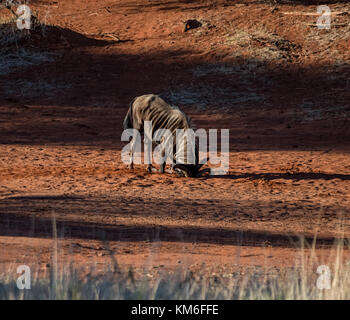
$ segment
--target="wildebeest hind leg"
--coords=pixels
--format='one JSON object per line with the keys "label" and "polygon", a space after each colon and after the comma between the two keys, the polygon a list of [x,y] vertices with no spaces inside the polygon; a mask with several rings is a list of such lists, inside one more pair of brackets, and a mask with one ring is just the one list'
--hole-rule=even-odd
{"label": "wildebeest hind leg", "polygon": [[133,156],[135,143],[135,139],[133,137],[130,143],[130,162],[128,166],[128,168],[132,170],[133,168],[134,170],[133,160]]}

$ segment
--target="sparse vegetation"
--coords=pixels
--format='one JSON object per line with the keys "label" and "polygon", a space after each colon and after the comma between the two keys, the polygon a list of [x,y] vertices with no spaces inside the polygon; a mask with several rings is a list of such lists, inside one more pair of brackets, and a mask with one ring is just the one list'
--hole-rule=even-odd
{"label": "sparse vegetation", "polygon": [[171,89],[163,95],[170,101],[175,104],[191,106],[198,109],[207,109],[209,104],[213,108],[220,108],[224,110],[230,106],[237,105],[244,103],[264,102],[265,96],[251,90],[243,91],[241,92],[226,88],[220,88],[202,85],[196,86]]}
{"label": "sparse vegetation", "polygon": [[136,280],[132,268],[128,271],[120,271],[116,262],[112,263],[108,271],[102,275],[92,275],[95,270],[91,269],[87,276],[83,276],[71,265],[66,268],[58,269],[58,277],[51,273],[49,279],[38,276],[32,280],[32,287],[28,290],[19,290],[16,285],[16,281],[3,274],[0,280],[0,299],[87,299],[91,300],[110,299],[144,299],[148,300],[159,299],[177,299],[181,300],[198,299],[241,300],[262,300],[291,299],[302,300],[339,299],[346,300],[350,299],[350,261],[343,261],[343,250],[349,249],[342,244],[350,245],[348,240],[336,244],[326,264],[331,273],[329,279],[330,290],[321,287],[326,283],[319,280],[321,273],[317,273],[317,268],[320,264],[313,250],[310,257],[305,255],[303,249],[303,240],[300,250],[302,264],[291,268],[265,271],[261,268],[257,268],[253,271],[242,274],[238,273],[203,277],[182,269],[174,273],[165,273],[155,278],[150,276],[145,269],[144,277]]}
{"label": "sparse vegetation", "polygon": [[10,52],[4,52],[0,53],[1,58],[2,62],[0,66],[0,75],[5,75],[13,72],[22,71],[26,68],[34,65],[38,65],[42,63],[54,61],[57,56],[57,54],[46,52],[41,52],[36,50],[32,50],[23,48],[18,48],[18,50],[14,50]]}
{"label": "sparse vegetation", "polygon": [[[52,62],[60,55],[57,53],[46,51],[31,45],[25,45],[31,41],[31,31],[44,36],[46,26],[39,21],[33,14],[32,19],[32,30],[18,29],[16,23],[17,16],[12,9],[12,16],[0,19],[0,57],[1,61],[0,68],[0,75],[4,76],[13,73],[19,72],[23,73],[27,68],[49,62]],[[24,98],[32,97],[36,97],[44,95],[48,95],[70,86],[66,84],[61,84],[55,80],[43,80],[23,79],[8,81],[3,85],[4,93],[8,95],[20,96]]]}
{"label": "sparse vegetation", "polygon": [[240,54],[244,54],[251,58],[257,59],[257,61],[264,62],[275,61],[273,62],[281,63],[285,59],[291,59],[298,46],[292,43],[288,40],[282,38],[276,34],[268,31],[265,27],[261,26],[252,30],[238,29],[226,35],[226,42],[233,45],[241,48]]}

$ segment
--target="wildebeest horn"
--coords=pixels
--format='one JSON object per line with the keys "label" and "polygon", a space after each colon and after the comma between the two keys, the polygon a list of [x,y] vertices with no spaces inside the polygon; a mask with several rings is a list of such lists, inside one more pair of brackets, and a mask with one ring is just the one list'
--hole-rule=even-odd
{"label": "wildebeest horn", "polygon": [[205,173],[210,172],[210,168],[208,168],[198,171],[197,175],[196,176],[196,177],[200,177]]}
{"label": "wildebeest horn", "polygon": [[207,163],[209,159],[207,158],[204,159],[200,161],[200,162],[197,166],[197,170],[199,170],[203,165]]}

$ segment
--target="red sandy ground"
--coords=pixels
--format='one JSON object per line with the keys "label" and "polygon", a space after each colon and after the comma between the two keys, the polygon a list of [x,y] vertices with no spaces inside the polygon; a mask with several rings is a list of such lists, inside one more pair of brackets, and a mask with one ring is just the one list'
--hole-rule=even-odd
{"label": "red sandy ground", "polygon": [[[62,79],[71,85],[70,89],[55,95],[32,98],[2,94],[0,105],[1,116],[0,173],[0,261],[3,266],[22,264],[50,268],[53,249],[53,216],[57,221],[58,257],[60,263],[74,262],[83,267],[92,265],[101,266],[109,263],[113,255],[121,266],[133,265],[136,269],[173,270],[184,266],[190,270],[220,274],[247,267],[258,266],[270,268],[290,267],[300,262],[299,237],[303,236],[310,245],[317,233],[317,255],[323,263],[330,258],[330,248],[336,238],[350,236],[349,208],[350,200],[349,107],[343,117],[334,116],[307,122],[292,120],[290,111],[306,97],[314,97],[326,93],[330,102],[337,101],[349,106],[349,90],[342,81],[336,82],[319,81],[323,71],[337,59],[331,53],[317,54],[317,43],[304,41],[305,31],[311,28],[307,23],[314,23],[315,16],[283,15],[280,11],[314,12],[316,6],[296,5],[275,6],[255,1],[110,1],[59,1],[31,1],[40,18],[48,12],[46,23],[78,32],[81,36],[65,33],[58,44],[49,37],[34,44],[49,50],[59,48],[61,55],[58,61],[38,66],[2,77],[0,83],[26,78]],[[278,87],[261,88],[270,96],[270,104],[262,106],[257,103],[244,109],[196,108],[184,107],[198,128],[230,128],[230,170],[226,176],[195,179],[177,177],[167,174],[147,174],[143,166],[137,166],[133,172],[126,169],[120,158],[120,150],[125,144],[120,141],[122,121],[132,97],[147,93],[157,93],[182,84],[189,86],[196,82],[189,70],[199,64],[232,62],[232,49],[223,40],[228,28],[253,27],[260,24],[304,48],[283,65],[270,63],[267,70],[278,79]],[[183,20],[204,18],[215,27],[184,32]],[[331,44],[341,59],[350,61],[346,38]],[[219,87],[223,85],[219,77],[211,74],[204,80]],[[341,1],[332,5],[338,10],[349,11],[349,5]],[[230,79],[228,83],[233,91],[242,86],[237,79]],[[118,37],[121,41],[113,42],[113,36]]]}

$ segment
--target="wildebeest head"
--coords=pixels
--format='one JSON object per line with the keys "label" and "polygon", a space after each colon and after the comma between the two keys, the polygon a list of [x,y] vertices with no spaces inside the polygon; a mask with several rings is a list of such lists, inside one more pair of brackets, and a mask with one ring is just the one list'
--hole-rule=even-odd
{"label": "wildebeest head", "polygon": [[199,144],[195,143],[195,154],[194,152],[195,158],[195,164],[190,164],[176,163],[173,168],[175,172],[182,176],[189,177],[198,177],[204,172],[208,170],[200,170],[203,165],[208,161],[208,159],[204,159],[201,161],[199,161],[199,150],[198,145]]}
{"label": "wildebeest head", "polygon": [[203,164],[197,164],[193,165],[187,164],[175,164],[173,168],[175,172],[182,176],[189,177],[199,177],[202,173],[206,171],[207,170],[200,170],[201,168],[205,163],[201,163]]}
{"label": "wildebeest head", "polygon": [[204,159],[201,161],[199,161],[199,147],[197,142],[195,142],[194,147],[194,149],[195,163],[193,164],[176,163],[173,168],[176,173],[181,176],[188,177],[197,177],[202,176],[200,175],[208,170],[209,169],[201,170],[200,170],[204,164],[208,161],[208,158]]}

